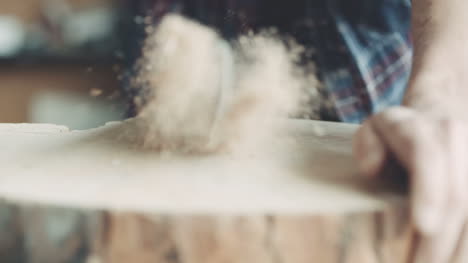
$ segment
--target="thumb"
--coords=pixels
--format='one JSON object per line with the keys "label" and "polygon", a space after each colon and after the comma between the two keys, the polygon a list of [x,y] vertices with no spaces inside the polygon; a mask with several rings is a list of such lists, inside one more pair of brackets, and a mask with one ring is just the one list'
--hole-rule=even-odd
{"label": "thumb", "polygon": [[362,174],[366,176],[373,177],[377,176],[382,169],[384,165],[387,155],[386,151],[385,146],[377,134],[369,121],[365,122],[355,135],[353,141],[353,153],[356,160],[358,164],[359,169]]}

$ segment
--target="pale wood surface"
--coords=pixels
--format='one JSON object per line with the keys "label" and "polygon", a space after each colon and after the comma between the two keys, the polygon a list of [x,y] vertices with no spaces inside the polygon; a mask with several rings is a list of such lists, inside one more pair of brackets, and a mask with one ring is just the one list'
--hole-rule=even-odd
{"label": "pale wood surface", "polygon": [[241,154],[222,154],[214,156],[173,156],[139,148],[140,124],[136,119],[88,131],[69,131],[63,127],[40,125],[0,125],[0,199],[0,256],[1,262],[98,262],[249,263],[403,262],[407,254],[410,240],[404,199],[402,195],[363,180],[358,177],[351,154],[351,137],[357,126],[306,121],[288,121],[288,130],[267,149],[257,149]]}

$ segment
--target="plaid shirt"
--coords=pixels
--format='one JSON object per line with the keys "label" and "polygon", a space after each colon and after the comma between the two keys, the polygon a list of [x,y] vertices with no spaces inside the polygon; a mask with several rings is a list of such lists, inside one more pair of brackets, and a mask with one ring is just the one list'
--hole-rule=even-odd
{"label": "plaid shirt", "polygon": [[299,42],[316,50],[311,58],[315,61],[319,70],[319,76],[325,87],[324,95],[329,103],[323,107],[323,119],[359,123],[371,114],[390,106],[400,104],[405,90],[410,71],[412,56],[412,48],[409,33],[411,0],[293,0],[289,1],[275,0],[132,0],[133,7],[141,12],[149,13],[157,20],[168,12],[180,12],[201,22],[218,28],[225,37],[234,37],[251,29],[275,26],[280,31],[294,36]]}

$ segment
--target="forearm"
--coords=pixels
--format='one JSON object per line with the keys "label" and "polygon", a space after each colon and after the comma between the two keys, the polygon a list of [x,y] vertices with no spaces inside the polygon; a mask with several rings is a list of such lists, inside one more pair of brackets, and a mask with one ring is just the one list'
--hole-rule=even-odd
{"label": "forearm", "polygon": [[413,10],[412,33],[414,44],[414,54],[412,75],[405,102],[407,104],[418,104],[427,101],[432,101],[437,98],[443,98],[449,95],[453,95],[466,98],[468,95],[468,85],[461,85],[468,82],[468,16],[465,15],[468,8],[468,1],[464,0],[413,0]]}

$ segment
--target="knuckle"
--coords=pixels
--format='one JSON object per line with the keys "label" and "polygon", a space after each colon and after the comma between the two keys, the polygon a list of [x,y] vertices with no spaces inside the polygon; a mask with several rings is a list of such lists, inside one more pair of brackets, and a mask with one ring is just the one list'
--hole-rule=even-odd
{"label": "knuckle", "polygon": [[453,189],[448,193],[448,206],[453,209],[464,209],[468,200],[468,196],[466,192],[462,187],[455,185]]}
{"label": "knuckle", "polygon": [[417,153],[421,150],[421,146],[426,145],[425,138],[424,134],[426,133],[423,126],[419,125],[419,122],[408,120],[401,123],[401,127],[398,131],[400,134],[402,141],[406,146],[408,151],[413,154]]}
{"label": "knuckle", "polygon": [[465,209],[466,205],[466,197],[464,194],[458,193],[454,193],[452,194],[451,194],[449,199],[448,202],[448,206],[450,209],[454,209],[459,210]]}
{"label": "knuckle", "polygon": [[403,144],[404,143],[407,152],[410,157],[413,157],[419,153],[419,143],[414,139],[410,137],[403,137],[402,140]]}
{"label": "knuckle", "polygon": [[406,137],[408,137],[409,134],[411,134],[412,126],[413,128],[414,124],[412,124],[410,120],[404,119],[402,120],[397,120],[389,121],[386,126],[387,126],[388,131],[397,134],[402,135]]}
{"label": "knuckle", "polygon": [[452,118],[445,118],[441,120],[440,120],[439,124],[443,134],[451,137],[452,136],[456,136],[465,132],[466,127],[465,123],[459,120]]}
{"label": "knuckle", "polygon": [[393,121],[388,123],[386,129],[387,127],[388,131],[396,133],[400,132],[403,128],[401,122],[400,122]]}

